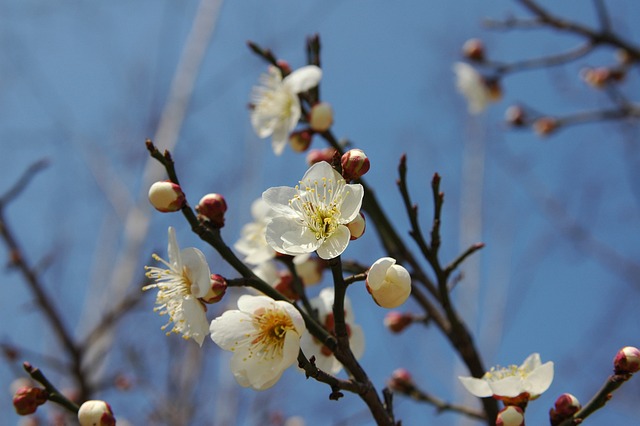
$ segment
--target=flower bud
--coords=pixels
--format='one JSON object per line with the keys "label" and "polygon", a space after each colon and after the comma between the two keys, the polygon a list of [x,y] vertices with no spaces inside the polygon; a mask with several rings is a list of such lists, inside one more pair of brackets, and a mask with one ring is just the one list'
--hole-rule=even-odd
{"label": "flower bud", "polygon": [[408,272],[404,267],[397,265],[395,259],[388,257],[383,257],[375,262],[368,271],[366,282],[367,289],[372,296],[375,302],[380,306],[386,308],[396,308],[405,302],[411,293],[411,278]]}
{"label": "flower bud", "polygon": [[294,301],[300,299],[300,295],[296,291],[293,284],[293,276],[288,272],[279,274],[279,280],[275,283],[274,288],[279,292],[289,299]]}
{"label": "flower bud", "polygon": [[604,87],[611,79],[611,72],[608,68],[604,67],[600,67],[596,68],[585,68],[580,71],[580,75],[585,82],[591,86],[599,89]]}
{"label": "flower bud", "polygon": [[226,292],[227,287],[227,283],[225,278],[218,274],[211,274],[211,285],[209,289],[207,294],[200,299],[205,303],[210,304],[219,302],[222,299]]}
{"label": "flower bud", "polygon": [[341,159],[342,173],[345,180],[354,180],[359,178],[368,172],[370,165],[369,159],[363,151],[359,149],[352,149],[343,154]]}
{"label": "flower bud", "polygon": [[223,228],[225,221],[224,215],[227,209],[226,201],[222,195],[214,193],[210,193],[202,197],[199,203],[196,207],[196,210],[200,219],[204,221],[209,221],[216,228]]}
{"label": "flower bud", "polygon": [[359,238],[364,234],[366,227],[366,222],[363,214],[360,212],[355,219],[346,225],[349,230],[351,235],[350,240],[355,240]]}
{"label": "flower bud", "polygon": [[48,400],[48,392],[44,389],[36,387],[27,386],[23,386],[16,391],[13,397],[13,404],[17,414],[20,415],[27,415],[35,413],[38,406],[42,405]]}
{"label": "flower bud", "polygon": [[516,127],[522,127],[526,122],[526,115],[524,110],[521,106],[517,105],[512,105],[506,110],[505,115],[505,121],[510,125]]}
{"label": "flower bud", "polygon": [[396,333],[400,333],[410,325],[414,322],[414,315],[407,313],[403,313],[396,311],[391,311],[386,314],[384,320],[384,324],[391,332]]}
{"label": "flower bud", "polygon": [[293,261],[296,273],[305,286],[311,286],[319,283],[322,279],[324,268],[324,262],[317,258],[303,255],[299,255],[294,257]]}
{"label": "flower bud", "polygon": [[150,186],[148,195],[150,203],[160,212],[174,212],[180,210],[185,204],[185,196],[179,185],[178,185],[168,180],[164,181],[156,182]]}
{"label": "flower bud", "polygon": [[411,375],[405,368],[400,368],[393,371],[391,378],[388,380],[387,385],[391,390],[402,393],[409,393],[415,388],[415,384]]}
{"label": "flower bud", "polygon": [[294,152],[302,152],[307,151],[312,141],[313,136],[313,132],[309,129],[302,129],[304,130],[295,131],[290,134],[289,139],[289,144]]}
{"label": "flower bud", "polygon": [[89,400],[82,404],[78,412],[78,419],[81,426],[116,426],[116,421],[110,406],[106,402],[99,400]]}
{"label": "flower bud", "polygon": [[292,70],[291,69],[290,65],[287,61],[280,59],[276,62],[277,65],[281,70],[283,76],[290,74]]}
{"label": "flower bud", "polygon": [[463,44],[462,51],[464,57],[470,60],[480,62],[484,61],[485,57],[485,50],[483,42],[479,39],[474,38],[468,40]]}
{"label": "flower bud", "polygon": [[524,426],[524,414],[523,410],[519,407],[510,405],[501,410],[498,414],[496,421],[496,426]]}
{"label": "flower bud", "polygon": [[331,164],[336,151],[335,149],[330,147],[331,148],[326,148],[321,150],[319,149],[314,149],[309,151],[306,158],[307,164],[310,166],[319,162],[324,161]]}
{"label": "flower bud", "polygon": [[549,117],[543,117],[536,120],[533,124],[534,131],[540,136],[544,137],[549,135],[555,131],[556,131],[559,125],[556,119]]}
{"label": "flower bud", "polygon": [[627,346],[620,349],[613,360],[614,364],[614,370],[616,374],[630,374],[638,372],[640,369],[640,350],[635,347]]}
{"label": "flower bud", "polygon": [[554,408],[550,409],[549,415],[551,425],[553,426],[557,425],[570,418],[581,409],[581,405],[576,397],[569,393],[565,393],[559,396],[555,402]]}
{"label": "flower bud", "polygon": [[309,124],[312,130],[318,132],[322,132],[326,131],[330,128],[333,123],[333,112],[332,108],[330,104],[325,102],[321,102],[314,105],[311,110],[309,114]]}

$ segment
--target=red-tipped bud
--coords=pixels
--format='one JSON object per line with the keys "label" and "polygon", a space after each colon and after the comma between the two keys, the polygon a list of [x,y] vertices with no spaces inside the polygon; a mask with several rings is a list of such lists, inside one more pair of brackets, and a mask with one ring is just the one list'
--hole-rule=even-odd
{"label": "red-tipped bud", "polygon": [[89,400],[82,404],[78,412],[78,419],[81,426],[116,426],[116,421],[113,412],[109,404],[104,401],[98,400]]}
{"label": "red-tipped bud", "polygon": [[368,172],[370,165],[369,159],[363,151],[359,149],[352,149],[344,153],[341,158],[342,174],[345,180],[354,180],[359,178]]}
{"label": "red-tipped bud", "polygon": [[496,421],[496,426],[524,426],[524,411],[520,407],[514,406],[507,406],[499,412]]}
{"label": "red-tipped bud", "polygon": [[581,409],[581,405],[577,398],[571,394],[565,393],[559,396],[555,402],[554,408],[550,409],[549,415],[551,425],[553,426],[557,425],[570,418]]}
{"label": "red-tipped bud", "polygon": [[317,149],[310,150],[307,155],[306,160],[308,165],[312,165],[323,161],[327,162],[331,164],[331,163],[336,152],[335,148],[326,148],[321,150]]}
{"label": "red-tipped bud", "polygon": [[18,415],[27,415],[35,413],[38,407],[46,402],[48,398],[48,393],[45,389],[27,386],[23,386],[14,393],[13,400],[13,405]]}
{"label": "red-tipped bud", "polygon": [[196,208],[198,215],[201,220],[209,221],[215,228],[221,228],[224,226],[225,220],[224,216],[227,209],[226,201],[222,195],[214,193],[210,193],[202,197]]}
{"label": "red-tipped bud", "polygon": [[387,382],[387,385],[391,390],[402,393],[408,393],[415,389],[415,384],[411,375],[407,370],[403,368],[395,369],[390,378]]}
{"label": "red-tipped bud", "polygon": [[296,292],[293,283],[293,277],[290,273],[286,272],[279,275],[279,281],[273,287],[282,294],[289,299],[294,301],[300,298],[299,294]]}
{"label": "red-tipped bud", "polygon": [[312,130],[316,131],[321,133],[326,131],[330,128],[333,123],[333,112],[332,108],[330,104],[325,102],[321,102],[314,105],[311,110],[309,114],[309,124]]}
{"label": "red-tipped bud", "polygon": [[349,230],[351,234],[350,240],[355,240],[361,237],[364,233],[366,229],[366,221],[364,215],[360,212],[355,219],[346,225]]}
{"label": "red-tipped bud", "polygon": [[609,68],[603,67],[597,68],[586,68],[581,70],[580,74],[582,78],[586,83],[595,88],[599,89],[604,87],[611,79],[611,72]]}
{"label": "red-tipped bud", "polygon": [[386,314],[384,320],[384,324],[391,332],[396,333],[400,333],[410,325],[414,322],[414,315],[407,313],[402,313],[398,311],[391,311]]}
{"label": "red-tipped bud", "polygon": [[313,136],[313,132],[309,129],[305,129],[303,130],[295,131],[291,133],[289,139],[289,143],[292,149],[296,152],[303,152],[307,151],[312,141]]}
{"label": "red-tipped bud", "polygon": [[468,39],[463,45],[462,52],[464,57],[470,60],[480,62],[484,61],[485,57],[485,50],[483,42],[479,39]]}
{"label": "red-tipped bud", "polygon": [[167,180],[168,181],[155,182],[149,189],[148,197],[151,204],[160,212],[174,212],[180,210],[185,204],[185,196],[179,185]]}
{"label": "red-tipped bud", "polygon": [[506,110],[505,115],[505,121],[510,125],[516,127],[522,127],[526,122],[526,115],[524,110],[521,106],[517,105],[512,105]]}
{"label": "red-tipped bud", "polygon": [[222,299],[226,292],[227,287],[227,283],[225,278],[218,274],[211,274],[211,285],[209,290],[207,294],[203,297],[201,299],[204,303],[211,304],[219,302]]}
{"label": "red-tipped bud", "polygon": [[551,117],[543,117],[536,120],[533,124],[534,131],[540,136],[544,137],[549,135],[556,131],[559,125],[557,120]]}
{"label": "red-tipped bud", "polygon": [[277,65],[281,70],[284,77],[285,76],[291,73],[291,68],[288,62],[284,60],[281,59],[276,61]]}
{"label": "red-tipped bud", "polygon": [[614,370],[616,374],[630,374],[638,372],[640,369],[640,350],[635,347],[627,346],[620,349],[613,360],[614,364]]}

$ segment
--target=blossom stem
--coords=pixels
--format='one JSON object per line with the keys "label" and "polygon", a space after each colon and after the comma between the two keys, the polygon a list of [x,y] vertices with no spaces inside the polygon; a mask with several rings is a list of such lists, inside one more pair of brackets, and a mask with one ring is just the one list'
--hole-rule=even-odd
{"label": "blossom stem", "polygon": [[615,374],[608,377],[606,381],[602,387],[587,404],[570,418],[562,422],[559,426],[569,426],[581,423],[590,415],[604,406],[612,397],[612,393],[616,390],[632,376],[631,374]]}
{"label": "blossom stem", "polygon": [[73,413],[77,413],[79,409],[79,406],[66,398],[46,377],[39,368],[34,367],[29,362],[24,362],[23,367],[30,377],[44,386],[48,393],[47,399],[62,406]]}

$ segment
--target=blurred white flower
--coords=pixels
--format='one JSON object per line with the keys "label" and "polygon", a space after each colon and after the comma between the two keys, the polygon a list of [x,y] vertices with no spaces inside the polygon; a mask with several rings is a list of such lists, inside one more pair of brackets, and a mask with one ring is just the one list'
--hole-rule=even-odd
{"label": "blurred white flower", "polygon": [[250,387],[256,390],[264,390],[274,385],[280,378],[284,371],[296,361],[300,346],[300,339],[305,329],[304,321],[301,315],[291,303],[274,300],[266,296],[243,295],[238,300],[238,310],[227,311],[211,322],[210,329],[212,340],[223,349],[233,352],[230,366],[236,380],[242,387]]}
{"label": "blurred white flower", "polygon": [[186,339],[194,339],[201,347],[208,330],[208,325],[203,304],[197,299],[207,295],[211,286],[210,270],[203,253],[196,248],[186,248],[181,251],[178,245],[174,229],[169,226],[168,235],[169,239],[168,246],[169,263],[156,254],[152,254],[155,260],[165,265],[168,269],[156,267],[145,266],[147,277],[153,279],[154,283],[143,287],[142,290],[158,289],[154,311],[158,312],[162,315],[169,315],[169,322],[162,327],[164,331],[171,323],[175,324],[169,333],[180,333]]}
{"label": "blurred white flower", "polygon": [[487,397],[492,396],[497,399],[512,398],[518,397],[524,393],[528,394],[527,400],[531,400],[536,398],[549,388],[553,380],[554,372],[554,364],[550,361],[542,364],[538,353],[533,353],[519,366],[513,365],[506,367],[492,367],[481,379],[470,377],[459,377],[460,381],[469,392],[478,397]]}
{"label": "blurred white flower", "polygon": [[[315,363],[318,368],[326,372],[333,374],[337,374],[342,370],[343,366],[334,356],[330,349],[310,334],[307,332],[302,336],[301,346],[304,352],[307,357],[315,356]],[[319,296],[310,300],[311,306],[317,310],[319,321],[333,335],[335,326],[333,311],[334,293],[333,288],[325,288],[320,292]],[[351,304],[349,299],[345,297],[344,303],[345,315],[345,321],[349,337],[349,342],[351,350],[358,360],[364,353],[365,344],[364,333],[359,325],[354,324],[355,321]]]}
{"label": "blurred white flower", "polygon": [[501,92],[497,83],[489,84],[489,82],[475,70],[475,68],[464,62],[458,62],[454,64],[453,69],[456,75],[456,85],[458,90],[466,99],[468,103],[468,109],[471,114],[477,114],[481,112],[487,107],[489,103],[496,101],[501,97]]}
{"label": "blurred white flower", "polygon": [[329,260],[338,256],[346,249],[350,239],[350,232],[346,225],[354,219],[359,213],[364,193],[363,187],[359,184],[346,184],[342,176],[326,162],[320,162],[310,166],[297,187],[279,187],[271,188],[264,192],[262,197],[276,213],[268,223],[266,229],[266,240],[275,251],[291,255],[297,255],[317,251],[319,257]]}
{"label": "blurred white flower", "polygon": [[383,257],[375,262],[370,268],[367,275],[366,286],[376,303],[380,306],[386,308],[394,308],[399,306],[405,302],[411,293],[411,278],[407,270],[400,265],[396,264],[396,260],[390,257]]}
{"label": "blurred white flower", "polygon": [[251,206],[251,211],[254,221],[243,226],[240,239],[234,244],[234,248],[244,256],[244,262],[254,265],[258,265],[275,258],[275,250],[268,244],[265,236],[266,226],[273,212],[267,203],[261,198],[254,200]]}
{"label": "blurred white flower", "polygon": [[276,155],[280,155],[287,143],[289,134],[296,126],[301,116],[301,108],[298,94],[317,86],[322,76],[322,71],[318,66],[309,65],[298,69],[283,78],[279,69],[274,66],[270,66],[267,73],[262,75],[260,79],[261,86],[254,87],[252,94],[252,101],[253,107],[251,115],[251,122],[255,132],[261,138],[272,137],[272,147]]}

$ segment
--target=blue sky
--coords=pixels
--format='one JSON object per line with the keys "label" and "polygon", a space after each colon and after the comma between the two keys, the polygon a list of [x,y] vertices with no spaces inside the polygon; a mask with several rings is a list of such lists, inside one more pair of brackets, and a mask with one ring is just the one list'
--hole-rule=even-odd
{"label": "blue sky", "polygon": [[[452,64],[460,59],[460,47],[467,38],[482,37],[492,58],[511,61],[569,49],[577,39],[545,31],[497,32],[484,29],[480,20],[525,13],[515,2],[458,0],[431,5],[424,2],[251,0],[224,3],[204,58],[174,156],[182,182],[193,205],[204,192],[224,193],[230,208],[223,236],[231,244],[250,215],[249,206],[267,187],[295,184],[305,171],[304,156],[288,151],[275,158],[268,142],[257,139],[250,126],[247,108],[250,90],[266,66],[244,46],[248,39],[270,48],[296,68],[304,64],[304,37],[319,32],[322,43],[322,97],[335,107],[335,134],[367,152],[373,166],[367,177],[402,236],[409,227],[395,184],[399,157],[406,152],[413,199],[420,204],[425,228],[431,215],[430,178],[438,171],[445,194],[442,258],[447,262],[474,241],[483,241],[487,247],[461,269],[465,274],[454,294],[488,364],[518,364],[533,351],[557,364],[554,385],[528,411],[529,424],[543,424],[556,395],[570,391],[585,403],[608,375],[614,353],[625,344],[639,346],[638,282],[640,187],[637,123],[599,123],[569,128],[543,140],[527,131],[510,131],[503,123],[503,111],[513,102],[523,102],[550,115],[607,106],[607,96],[586,86],[578,77],[581,67],[613,64],[613,52],[604,49],[570,66],[511,75],[503,81],[504,98],[480,116],[469,116],[464,100],[455,90]],[[0,194],[7,190],[29,164],[46,157],[51,164],[5,212],[31,262],[54,254],[43,278],[53,299],[63,307],[65,321],[80,335],[92,319],[92,307],[109,303],[112,290],[107,287],[123,243],[122,214],[144,190],[141,177],[148,157],[142,141],[153,135],[198,4],[194,1],[113,1],[106,4],[65,1],[45,6],[32,1],[1,5],[0,130]],[[450,362],[454,355],[435,330],[416,327],[401,336],[392,336],[380,326],[385,311],[372,304],[363,287],[354,287],[348,292],[368,339],[362,362],[379,388],[396,367],[407,367],[429,391],[455,402],[466,398],[454,375],[464,372]],[[239,392],[243,404],[261,404],[306,417],[309,425],[371,424],[354,395],[338,403],[327,401],[327,387],[306,381],[292,370],[273,390],[265,393]],[[0,300],[1,339],[41,353],[55,344],[17,274],[7,270],[3,275],[4,296]],[[179,339],[165,340],[149,294],[142,309],[124,322],[119,334],[125,346],[144,336],[143,354],[166,360],[171,348],[186,344]],[[149,234],[134,262],[141,269],[153,252],[165,253],[167,225],[176,226],[180,243],[205,249],[179,216],[150,212]],[[238,391],[226,368],[228,357],[206,341],[201,397],[207,401],[214,385],[230,398]],[[639,415],[632,399],[640,387],[636,380],[626,384],[591,424],[627,423]],[[609,1],[614,28],[639,41],[637,1]],[[451,425],[458,416],[435,416],[433,408],[397,398],[397,415],[409,425],[434,414],[433,424]],[[145,390],[141,400],[110,394],[117,414],[138,424],[152,399]],[[582,5],[546,1],[542,4],[560,15],[589,24],[597,22],[590,2]],[[346,255],[368,264],[383,255],[373,231],[351,245]],[[200,422],[222,420],[232,412],[202,408]],[[0,364],[0,384],[7,390],[16,369]],[[621,86],[626,94],[638,93],[637,70]],[[231,276],[232,272],[209,250],[211,268]],[[259,424],[248,414],[238,418],[238,424]],[[1,412],[11,411],[8,394],[0,402]],[[114,369],[126,358],[120,354],[111,361]],[[107,200],[105,188],[122,198]],[[160,383],[165,372],[154,372]],[[411,301],[405,309],[417,310]]]}

